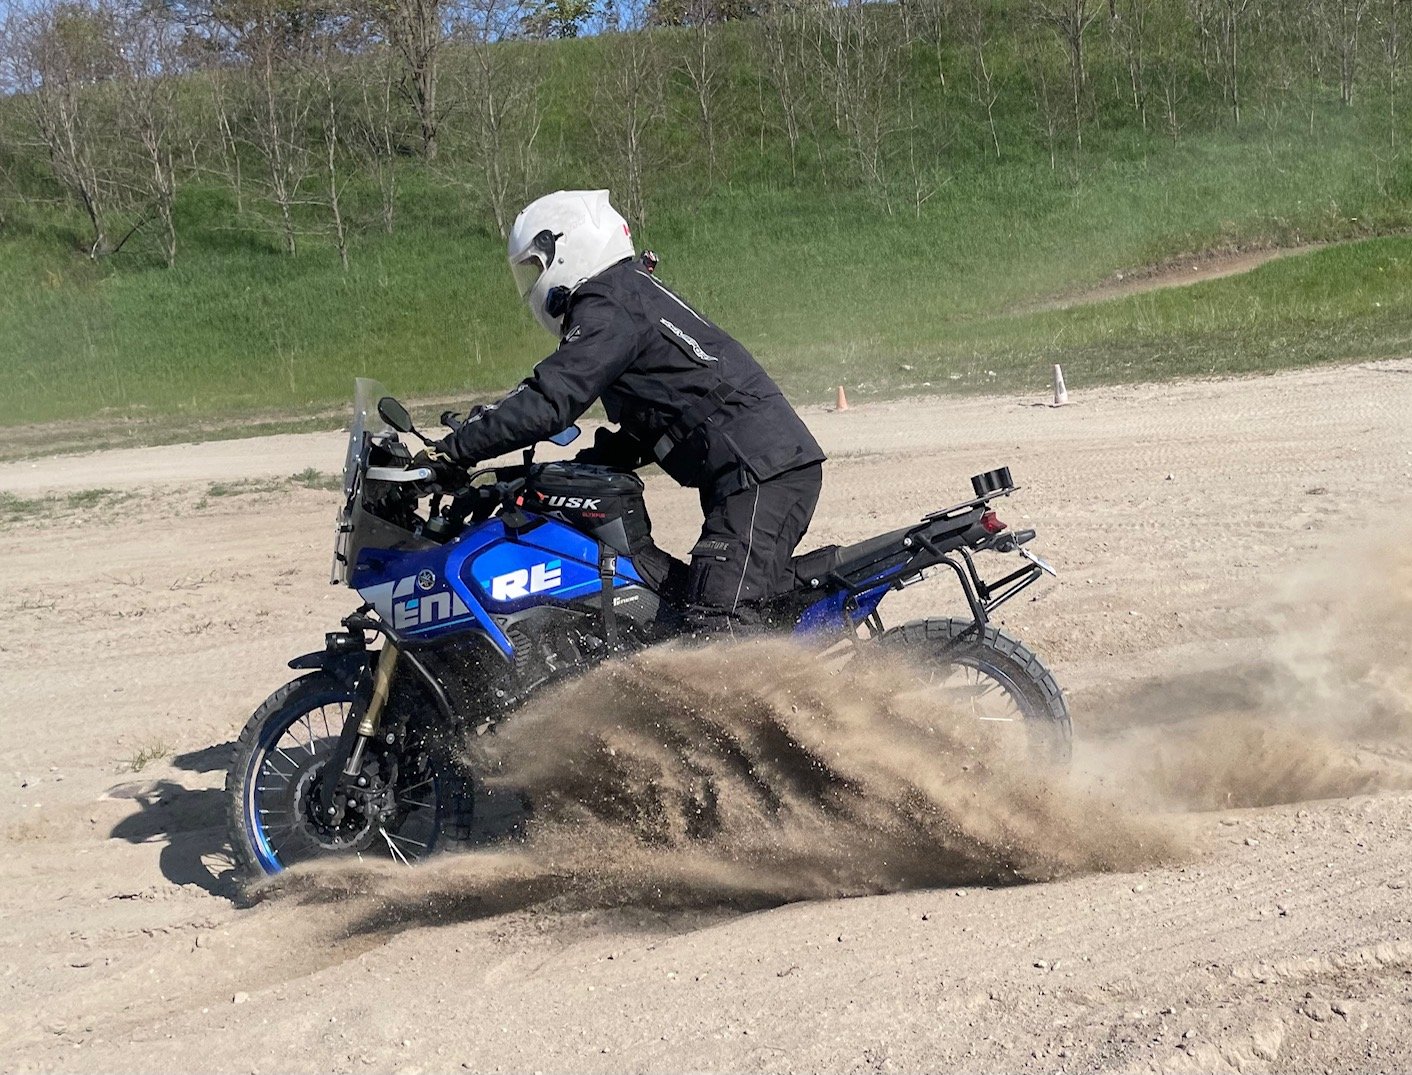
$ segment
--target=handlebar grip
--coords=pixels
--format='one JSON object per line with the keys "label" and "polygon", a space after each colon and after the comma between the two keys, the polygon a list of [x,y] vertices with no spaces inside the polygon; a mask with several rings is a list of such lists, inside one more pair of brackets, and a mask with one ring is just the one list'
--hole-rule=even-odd
{"label": "handlebar grip", "polygon": [[454,431],[459,428],[464,421],[458,413],[450,410],[442,411],[440,418],[440,423],[445,427]]}
{"label": "handlebar grip", "polygon": [[1035,529],[1027,529],[1018,531],[1014,533],[1014,541],[1017,546],[1026,544],[1032,540],[1038,535]]}

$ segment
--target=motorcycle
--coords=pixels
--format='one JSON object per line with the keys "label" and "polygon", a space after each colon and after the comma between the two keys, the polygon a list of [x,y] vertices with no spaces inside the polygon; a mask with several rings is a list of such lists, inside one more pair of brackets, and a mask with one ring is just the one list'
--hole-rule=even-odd
{"label": "motorcycle", "polygon": [[[330,582],[349,586],[364,600],[318,650],[288,662],[304,674],[277,690],[256,710],[239,736],[226,784],[230,841],[238,869],[250,876],[271,875],[315,857],[379,852],[408,864],[439,848],[476,843],[479,789],[458,748],[470,735],[491,733],[534,693],[614,657],[682,635],[682,610],[646,579],[633,557],[650,535],[640,479],[630,473],[574,462],[535,463],[532,447],[520,465],[485,467],[444,489],[431,468],[417,467],[404,437],[420,437],[407,410],[378,383],[357,380]],[[823,547],[793,558],[787,590],[761,605],[762,624],[819,652],[860,660],[889,649],[908,654],[932,684],[982,720],[1008,723],[1021,731],[1032,754],[1062,764],[1068,759],[1072,727],[1063,694],[1044,663],[1019,640],[989,622],[992,612],[1054,569],[1025,548],[1036,532],[1009,529],[991,504],[1018,491],[1006,467],[972,477],[972,498],[855,545]],[[937,569],[953,574],[966,604],[965,615],[884,626],[878,607],[889,593],[913,585]],[[984,580],[975,560],[980,553],[1016,555],[1020,565],[992,582]],[[550,440],[565,446],[579,433],[573,426]]]}

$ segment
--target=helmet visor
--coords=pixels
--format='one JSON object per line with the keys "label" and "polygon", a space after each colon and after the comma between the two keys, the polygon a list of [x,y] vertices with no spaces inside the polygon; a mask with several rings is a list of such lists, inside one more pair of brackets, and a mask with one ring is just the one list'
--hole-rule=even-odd
{"label": "helmet visor", "polygon": [[511,270],[520,295],[522,299],[529,291],[538,278],[542,275],[544,268],[537,256],[531,255],[520,261],[511,264]]}
{"label": "helmet visor", "polygon": [[520,255],[511,260],[511,269],[521,297],[525,296],[541,275],[553,264],[557,240],[563,236],[546,229],[536,234],[527,247]]}

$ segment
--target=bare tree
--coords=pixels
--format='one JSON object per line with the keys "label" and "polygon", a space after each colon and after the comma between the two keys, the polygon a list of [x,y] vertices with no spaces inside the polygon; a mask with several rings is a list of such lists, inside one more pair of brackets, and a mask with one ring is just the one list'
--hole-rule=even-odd
{"label": "bare tree", "polygon": [[151,215],[161,224],[158,239],[167,267],[174,267],[177,251],[177,236],[173,210],[179,180],[174,151],[180,139],[180,120],[176,96],[180,66],[171,26],[140,11],[125,13],[119,24],[123,65],[118,89],[119,131],[133,151],[127,180],[144,217]]}
{"label": "bare tree", "polygon": [[445,172],[452,181],[471,189],[488,214],[501,238],[507,236],[518,206],[524,204],[538,168],[537,141],[543,114],[541,98],[542,75],[537,56],[520,43],[500,40],[499,26],[520,22],[518,7],[490,2],[458,55],[459,63],[453,76],[462,107],[456,133],[464,133],[471,166],[468,170],[459,165]]}
{"label": "bare tree", "polygon": [[12,24],[12,69],[54,179],[80,207],[89,225],[87,252],[94,260],[121,247],[110,236],[122,196],[111,158],[112,97],[102,89],[115,79],[120,63],[113,20],[108,9],[84,0],[67,0],[39,7]]}
{"label": "bare tree", "polygon": [[319,106],[323,153],[321,162],[326,188],[331,231],[342,268],[345,272],[349,269],[348,230],[343,211],[342,197],[345,180],[341,175],[340,167],[344,146],[344,130],[333,58],[327,48],[320,48],[314,68],[314,75],[320,99]]}
{"label": "bare tree", "polygon": [[1397,149],[1398,102],[1399,92],[1407,63],[1407,41],[1409,6],[1408,0],[1383,0],[1377,18],[1378,34],[1386,70],[1389,137],[1389,147],[1392,151]]}
{"label": "bare tree", "polygon": [[358,80],[358,98],[355,104],[352,141],[377,184],[380,196],[380,213],[383,230],[388,235],[394,233],[399,177],[398,162],[402,141],[401,121],[396,106],[397,71],[394,58],[386,47],[373,42],[365,53],[365,77]]}
{"label": "bare tree", "polygon": [[1030,0],[1032,12],[1037,20],[1050,28],[1066,50],[1069,64],[1069,94],[1076,149],[1082,149],[1082,133],[1083,101],[1086,83],[1085,43],[1088,32],[1102,9],[1102,0]]}
{"label": "bare tree", "polygon": [[707,159],[707,186],[713,182],[717,169],[716,125],[717,119],[717,105],[723,79],[718,39],[718,6],[714,0],[688,0],[686,15],[689,36],[688,47],[683,51],[680,66],[693,92]]}
{"label": "bare tree", "polygon": [[1314,134],[1319,90],[1324,79],[1325,47],[1323,24],[1316,0],[1295,0],[1296,4],[1294,21],[1297,38],[1303,56],[1307,88],[1307,108],[1309,133]]}
{"label": "bare tree", "polygon": [[991,28],[981,7],[973,2],[957,6],[955,19],[960,35],[964,39],[970,59],[970,69],[974,100],[985,112],[987,125],[996,159],[1001,158],[1001,148],[994,110],[999,97],[995,82],[994,62],[988,52],[992,46]]}
{"label": "bare tree", "polygon": [[814,8],[820,29],[818,57],[826,83],[833,87],[835,122],[844,136],[860,179],[890,212],[887,158],[892,135],[902,129],[897,111],[901,93],[901,80],[904,58],[903,42],[880,20],[878,12],[862,4],[850,7],[827,4]]}
{"label": "bare tree", "polygon": [[663,119],[665,108],[662,87],[659,47],[654,36],[642,33],[615,34],[606,42],[608,54],[595,79],[595,105],[591,120],[604,158],[604,170],[620,179],[629,218],[638,227],[644,226],[647,218],[647,177],[654,162],[653,128]]}
{"label": "bare tree", "polygon": [[1038,46],[1037,42],[1030,41],[1021,45],[1021,51],[1028,73],[1035,101],[1038,124],[1048,148],[1051,170],[1057,170],[1057,153],[1059,133],[1066,107],[1061,89],[1056,89],[1056,81],[1063,78],[1051,70],[1051,55],[1049,50]]}
{"label": "bare tree", "polygon": [[438,96],[441,58],[448,41],[448,0],[365,0],[388,41],[404,61],[404,74],[401,87],[416,116],[420,127],[422,154],[427,160],[434,160],[438,152],[438,138],[442,117]]}
{"label": "bare tree", "polygon": [[1243,54],[1245,25],[1253,0],[1188,0],[1188,6],[1197,34],[1203,66],[1209,79],[1217,84],[1237,126],[1241,122]]}
{"label": "bare tree", "polygon": [[296,207],[305,201],[304,188],[314,168],[309,140],[309,124],[316,97],[310,84],[307,61],[310,42],[302,36],[291,39],[277,21],[269,21],[251,26],[245,34],[245,47],[250,59],[247,119],[237,131],[238,138],[259,157],[266,198],[277,212],[276,228],[286,254],[295,255],[297,247]]}
{"label": "bare tree", "polygon": [[234,195],[237,216],[244,216],[243,176],[240,152],[240,140],[236,137],[232,116],[235,94],[230,73],[219,64],[211,66],[208,76],[216,128],[216,134],[222,169]]}
{"label": "bare tree", "polygon": [[[22,203],[23,194],[14,174],[20,139],[15,129],[16,110],[12,108],[0,108],[0,230],[5,227],[13,206]],[[14,65],[15,29],[18,23],[18,16],[12,12],[0,20],[0,97],[8,97],[19,91]]]}
{"label": "bare tree", "polygon": [[1150,25],[1152,0],[1109,0],[1111,16],[1109,22],[1111,36],[1124,60],[1128,73],[1129,89],[1134,110],[1138,114],[1144,132],[1148,127],[1148,52],[1152,30]]}
{"label": "bare tree", "polygon": [[1369,5],[1369,0],[1317,0],[1317,9],[1322,18],[1326,36],[1338,65],[1340,98],[1344,106],[1352,106],[1362,27]]}
{"label": "bare tree", "polygon": [[806,112],[805,71],[801,58],[804,40],[802,7],[798,0],[772,0],[761,15],[758,42],[760,50],[760,67],[776,93],[780,108],[781,125],[789,146],[791,178],[798,178],[798,152]]}

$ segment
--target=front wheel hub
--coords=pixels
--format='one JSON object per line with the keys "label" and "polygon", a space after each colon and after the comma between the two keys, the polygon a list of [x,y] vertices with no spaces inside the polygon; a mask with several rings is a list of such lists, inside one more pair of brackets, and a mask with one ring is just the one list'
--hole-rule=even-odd
{"label": "front wheel hub", "polygon": [[343,802],[343,808],[336,820],[324,817],[321,793],[324,765],[320,762],[301,773],[295,791],[297,825],[305,836],[322,848],[332,851],[362,851],[372,844],[377,832],[377,820],[381,815],[381,806],[375,802],[382,794],[369,795],[368,789],[359,788]]}

